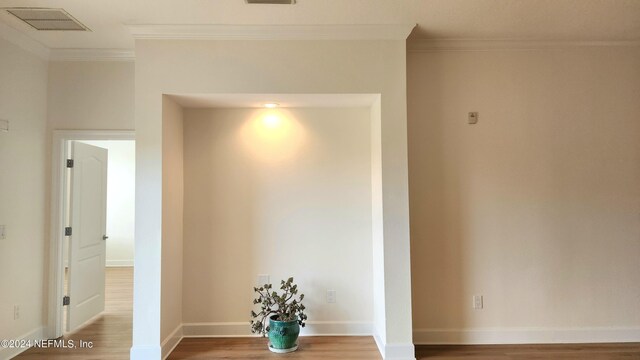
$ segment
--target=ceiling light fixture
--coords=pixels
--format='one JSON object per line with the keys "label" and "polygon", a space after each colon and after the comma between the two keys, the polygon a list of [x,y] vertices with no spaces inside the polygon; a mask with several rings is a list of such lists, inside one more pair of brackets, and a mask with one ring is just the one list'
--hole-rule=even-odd
{"label": "ceiling light fixture", "polygon": [[276,108],[280,105],[277,103],[265,103],[263,106],[266,108],[270,108],[271,109]]}

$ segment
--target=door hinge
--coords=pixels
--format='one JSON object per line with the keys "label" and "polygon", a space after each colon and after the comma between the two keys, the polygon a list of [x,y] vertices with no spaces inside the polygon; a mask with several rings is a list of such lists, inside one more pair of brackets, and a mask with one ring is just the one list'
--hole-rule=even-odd
{"label": "door hinge", "polygon": [[65,227],[65,236],[71,236],[72,234],[72,228],[70,227]]}
{"label": "door hinge", "polygon": [[63,299],[63,306],[67,306],[70,305],[70,297],[68,296],[64,296]]}
{"label": "door hinge", "polygon": [[72,159],[67,159],[66,163],[66,167],[69,168],[73,168],[74,166],[74,160]]}

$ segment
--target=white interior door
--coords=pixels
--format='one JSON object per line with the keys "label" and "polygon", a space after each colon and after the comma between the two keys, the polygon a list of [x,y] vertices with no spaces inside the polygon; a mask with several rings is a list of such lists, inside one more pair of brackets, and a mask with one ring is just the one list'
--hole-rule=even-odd
{"label": "white interior door", "polygon": [[69,239],[69,292],[70,302],[67,313],[67,331],[73,331],[90,319],[104,311],[105,301],[105,266],[106,244],[107,168],[107,150],[75,141],[71,145],[71,158],[75,161],[71,170],[70,197],[70,214],[72,233]]}

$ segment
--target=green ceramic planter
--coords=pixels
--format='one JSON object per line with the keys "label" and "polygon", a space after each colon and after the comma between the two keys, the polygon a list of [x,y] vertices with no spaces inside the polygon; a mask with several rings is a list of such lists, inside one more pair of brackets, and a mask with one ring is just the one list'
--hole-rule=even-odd
{"label": "green ceramic planter", "polygon": [[289,352],[297,350],[297,340],[299,335],[300,327],[297,320],[284,322],[284,321],[277,321],[277,315],[274,315],[269,318],[269,330],[268,335],[270,342],[269,349],[274,352]]}

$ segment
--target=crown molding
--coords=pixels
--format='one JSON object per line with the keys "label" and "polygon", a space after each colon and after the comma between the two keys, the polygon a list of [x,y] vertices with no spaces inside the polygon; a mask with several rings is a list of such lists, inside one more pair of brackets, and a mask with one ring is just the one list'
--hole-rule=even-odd
{"label": "crown molding", "polygon": [[19,31],[1,22],[0,23],[0,37],[27,51],[32,53],[44,60],[48,60],[50,52],[49,48],[38,42],[34,40],[30,37]]}
{"label": "crown molding", "polygon": [[61,48],[57,49],[51,49],[49,57],[50,61],[135,61],[135,53],[133,49],[68,49]]}
{"label": "crown molding", "polygon": [[528,40],[506,39],[415,39],[407,41],[407,51],[412,52],[453,51],[479,51],[502,50],[530,50],[561,49],[581,47],[636,47],[640,46],[640,40],[599,41],[571,41],[549,40]]}
{"label": "crown molding", "polygon": [[28,36],[28,35],[5,24],[0,21],[0,37],[35,55],[44,60],[49,61],[135,61],[135,56],[134,50],[130,49],[51,49]]}
{"label": "crown molding", "polygon": [[363,25],[160,25],[141,25],[128,25],[130,31],[135,39],[186,39],[209,40],[375,40],[406,40],[416,24]]}

